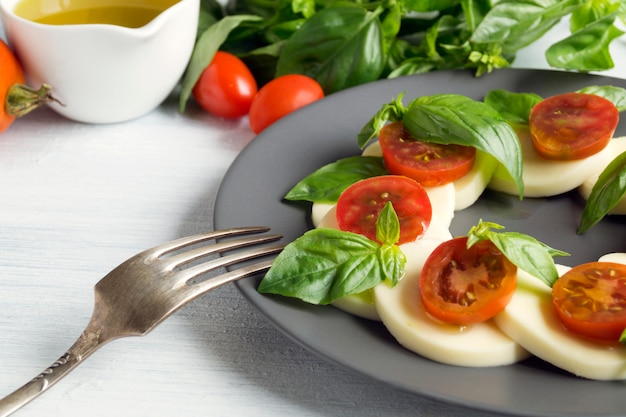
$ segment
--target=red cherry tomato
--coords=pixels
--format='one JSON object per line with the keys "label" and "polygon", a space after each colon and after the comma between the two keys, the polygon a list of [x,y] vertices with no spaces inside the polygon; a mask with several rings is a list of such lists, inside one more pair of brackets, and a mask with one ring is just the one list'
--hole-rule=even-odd
{"label": "red cherry tomato", "polygon": [[237,118],[247,115],[253,100],[257,92],[257,84],[252,74],[243,61],[234,55],[223,51],[218,51],[209,66],[205,69],[192,90],[192,95],[199,105],[208,112],[217,116],[227,118]]}
{"label": "red cherry tomato", "polygon": [[471,324],[488,320],[504,309],[512,297],[516,287],[517,277],[517,267],[502,254],[490,240],[481,241],[467,248],[467,237],[458,237],[443,243],[435,249],[427,259],[420,275],[421,298],[426,312],[438,320],[455,324]]}
{"label": "red cherry tomato", "polygon": [[348,187],[339,197],[336,207],[336,217],[340,230],[361,234],[372,240],[376,240],[376,222],[381,211],[387,202],[391,202],[400,222],[400,238],[398,244],[413,241],[423,234],[429,226],[432,215],[432,207],[428,196],[423,187],[413,180],[403,176],[384,175],[361,180]]}
{"label": "red cherry tomato", "polygon": [[426,187],[439,186],[456,180],[467,174],[472,168],[475,159],[476,149],[472,147],[451,144],[445,145],[420,141],[412,137],[401,122],[396,122],[384,126],[379,133],[379,142],[381,147],[386,168],[390,173],[410,177]]}
{"label": "red cherry tomato", "polygon": [[552,289],[553,303],[556,313],[565,328],[575,333],[592,339],[604,341],[618,341],[622,332],[626,327],[626,265],[608,262],[591,262],[573,267],[555,282]]}
{"label": "red cherry tomato", "polygon": [[572,160],[583,159],[599,152],[607,146],[617,126],[619,118],[619,111],[612,102],[602,97],[593,94],[573,93],[568,93],[550,97],[536,104],[530,112],[529,123],[530,132],[535,150],[543,158],[553,160]]}
{"label": "red cherry tomato", "polygon": [[0,112],[0,132],[6,130],[12,123],[15,119],[14,115],[7,111],[5,107],[5,102],[8,88],[15,84],[25,84],[25,79],[24,74],[22,69],[11,49],[2,41],[0,39],[0,66],[2,69],[3,75],[0,79],[0,97],[2,105],[2,112]]}
{"label": "red cherry tomato", "polygon": [[262,87],[259,91],[251,106],[249,114],[250,124],[253,131],[257,134],[279,119],[292,112],[300,108],[324,97],[324,92],[318,82],[308,76],[297,74],[288,74],[274,79]]}

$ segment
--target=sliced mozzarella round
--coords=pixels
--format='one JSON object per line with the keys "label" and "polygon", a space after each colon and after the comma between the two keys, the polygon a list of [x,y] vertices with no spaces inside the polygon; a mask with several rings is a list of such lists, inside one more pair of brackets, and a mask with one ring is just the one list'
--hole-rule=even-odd
{"label": "sliced mozzarella round", "polygon": [[470,326],[456,326],[435,321],[426,314],[421,304],[419,280],[422,267],[427,257],[443,240],[435,238],[425,238],[403,246],[412,245],[402,249],[412,254],[407,254],[407,263],[405,276],[393,289],[383,283],[374,288],[374,302],[380,318],[389,331],[402,346],[424,357],[446,364],[470,367],[478,367],[508,365],[528,357],[528,352],[504,334],[491,320]]}
{"label": "sliced mozzarella round", "polygon": [[[517,129],[523,156],[523,169],[524,197],[543,197],[561,194],[577,188],[596,172],[599,166],[605,166],[610,160],[611,152],[608,146],[600,152],[582,160],[566,161],[557,161],[543,159],[535,152],[528,128]],[[489,183],[488,188],[517,196],[518,190],[507,170],[499,163]]]}
{"label": "sliced mozzarella round", "polygon": [[[605,169],[607,164],[597,167],[597,172],[589,177],[579,188],[580,193],[586,201],[587,200],[601,172]],[[612,139],[608,146],[610,153],[609,162],[614,159],[622,153],[626,151],[626,137],[621,137]],[[622,215],[626,214],[626,196],[610,210],[608,214],[617,214]]]}
{"label": "sliced mozzarella round", "polygon": [[311,218],[313,225],[317,228],[320,224],[326,215],[335,205],[334,203],[313,203],[312,208],[311,214]]}
{"label": "sliced mozzarella round", "polygon": [[611,262],[615,263],[626,264],[626,253],[622,253],[614,252],[616,253],[611,253],[604,255],[598,259],[601,262]]}
{"label": "sliced mozzarella round", "polygon": [[475,161],[471,171],[460,179],[454,181],[455,195],[455,210],[458,211],[465,209],[475,203],[486,188],[492,177],[498,164],[496,159],[492,156],[481,151],[477,151]]}
{"label": "sliced mozzarella round", "polygon": [[[617,380],[626,379],[626,347],[596,343],[575,335],[564,328],[553,310],[551,289],[538,279],[523,271],[518,271],[518,288],[511,301],[504,311],[493,318],[501,330],[537,357],[577,376],[597,380]],[[570,268],[563,266],[557,266],[561,275]]]}

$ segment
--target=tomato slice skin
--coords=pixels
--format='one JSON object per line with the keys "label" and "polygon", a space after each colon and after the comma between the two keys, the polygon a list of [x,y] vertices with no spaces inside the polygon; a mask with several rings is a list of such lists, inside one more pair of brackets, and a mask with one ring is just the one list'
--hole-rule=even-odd
{"label": "tomato slice skin", "polygon": [[534,106],[530,112],[529,123],[530,132],[535,150],[541,157],[551,160],[574,160],[583,159],[599,152],[606,147],[611,139],[619,121],[619,111],[611,101],[597,95],[581,93],[567,93],[546,98]]}
{"label": "tomato slice skin", "polygon": [[391,202],[400,222],[400,238],[398,244],[414,241],[424,233],[429,226],[432,216],[432,208],[429,197],[423,187],[412,179],[403,176],[383,175],[358,181],[350,186],[340,195],[336,207],[336,219],[341,230],[361,234],[372,240],[376,241],[376,221],[381,211],[387,202]]}
{"label": "tomato slice skin", "polygon": [[517,267],[506,258],[490,240],[481,241],[467,248],[467,237],[463,236],[446,241],[437,247],[426,260],[420,276],[421,299],[426,312],[436,319],[450,324],[465,325],[486,321],[500,312],[507,306],[515,291],[517,280]]}
{"label": "tomato slice skin", "polygon": [[402,122],[396,122],[385,125],[379,133],[379,142],[381,147],[386,168],[391,174],[408,176],[426,187],[432,187],[446,184],[462,177],[471,170],[475,159],[476,149],[472,147],[451,144],[447,145],[425,142],[416,139],[407,131]]}
{"label": "tomato slice skin", "polygon": [[608,342],[617,342],[622,332],[626,327],[626,265],[609,262],[591,262],[573,267],[555,282],[552,289],[553,305],[557,316],[565,328],[572,332],[590,339]]}

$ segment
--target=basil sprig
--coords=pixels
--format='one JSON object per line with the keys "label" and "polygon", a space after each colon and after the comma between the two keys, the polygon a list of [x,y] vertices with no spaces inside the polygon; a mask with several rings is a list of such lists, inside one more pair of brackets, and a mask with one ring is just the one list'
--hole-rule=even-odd
{"label": "basil sprig", "polygon": [[377,237],[382,243],[378,243],[359,234],[327,228],[312,229],[286,246],[273,262],[272,266],[258,286],[258,292],[297,298],[309,303],[324,305],[344,296],[362,293],[383,282],[387,282],[394,287],[404,274],[406,257],[397,245],[400,232],[399,222],[391,203],[387,203],[381,212],[377,221]]}
{"label": "basil sprig", "polygon": [[411,135],[422,140],[442,144],[454,144],[474,147],[495,157],[507,169],[518,189],[521,198],[523,194],[522,165],[522,154],[517,135],[513,129],[495,109],[488,105],[465,96],[454,94],[440,94],[415,98],[405,108],[401,101],[401,96],[390,103],[384,105],[381,109],[362,129],[357,138],[358,145],[362,148],[377,135],[386,122],[401,121]]}
{"label": "basil sprig", "polygon": [[484,102],[498,111],[503,118],[509,123],[513,125],[519,125],[523,126],[528,125],[530,110],[544,98],[534,93],[517,93],[501,89],[497,89],[489,92],[484,98]]}
{"label": "basil sprig", "polygon": [[505,227],[492,222],[484,222],[480,219],[479,223],[471,228],[468,234],[468,248],[480,241],[485,240],[489,240],[514,264],[519,268],[538,278],[551,287],[558,278],[558,272],[554,263],[553,257],[558,256],[569,256],[568,253],[552,248],[532,237],[528,235],[516,232],[495,232]]}
{"label": "basil sprig", "polygon": [[285,195],[285,199],[293,201],[303,201],[331,203],[336,202],[342,192],[348,187],[359,180],[388,174],[381,157],[354,156],[341,159],[335,162],[326,165],[313,172],[299,182]]}
{"label": "basil sprig", "polygon": [[626,194],[626,152],[623,152],[612,161],[602,172],[599,176],[597,181],[594,185],[583,210],[577,233],[581,234],[589,229],[599,222]]}

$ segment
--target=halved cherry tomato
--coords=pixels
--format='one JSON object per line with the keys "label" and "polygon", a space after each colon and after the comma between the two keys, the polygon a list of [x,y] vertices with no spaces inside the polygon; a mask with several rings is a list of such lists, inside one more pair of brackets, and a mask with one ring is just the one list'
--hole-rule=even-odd
{"label": "halved cherry tomato", "polygon": [[435,318],[444,322],[463,325],[481,322],[491,318],[504,309],[512,297],[516,287],[517,277],[517,267],[506,258],[490,240],[483,240],[467,248],[467,237],[463,236],[447,241],[436,248],[427,259],[420,275],[421,298],[426,312]]}
{"label": "halved cherry tomato", "polygon": [[541,101],[532,108],[529,119],[529,126],[534,148],[541,157],[552,160],[576,160],[586,158],[599,152],[607,146],[617,126],[619,118],[619,111],[611,101],[597,95],[580,93],[567,93],[550,97]]}
{"label": "halved cherry tomato", "polygon": [[249,114],[250,124],[253,131],[258,134],[267,127],[279,119],[292,112],[300,108],[324,97],[324,93],[319,83],[315,80],[307,76],[298,74],[288,74],[276,78],[264,85],[259,91],[251,106]]}
{"label": "halved cherry tomato", "polygon": [[390,173],[410,177],[426,187],[439,186],[456,180],[467,174],[472,168],[475,159],[476,148],[451,144],[447,145],[425,142],[415,139],[405,128],[401,121],[385,125],[379,133],[379,142],[381,147],[386,168]]}
{"label": "halved cherry tomato", "polygon": [[618,341],[622,332],[626,327],[626,265],[608,262],[591,262],[573,267],[555,282],[552,289],[553,303],[557,315],[565,328],[577,334],[593,339],[604,341]]}
{"label": "halved cherry tomato", "polygon": [[336,207],[336,218],[340,229],[364,235],[372,240],[376,240],[376,222],[381,211],[387,202],[391,202],[400,222],[400,238],[398,244],[413,241],[423,234],[429,226],[432,215],[432,209],[429,197],[423,187],[412,179],[400,176],[384,175],[361,180],[348,187],[339,197]]}
{"label": "halved cherry tomato", "polygon": [[235,55],[222,51],[217,51],[212,61],[203,72],[192,90],[192,95],[199,105],[208,112],[217,116],[227,118],[237,118],[247,115],[258,88],[254,77],[244,62]]}

